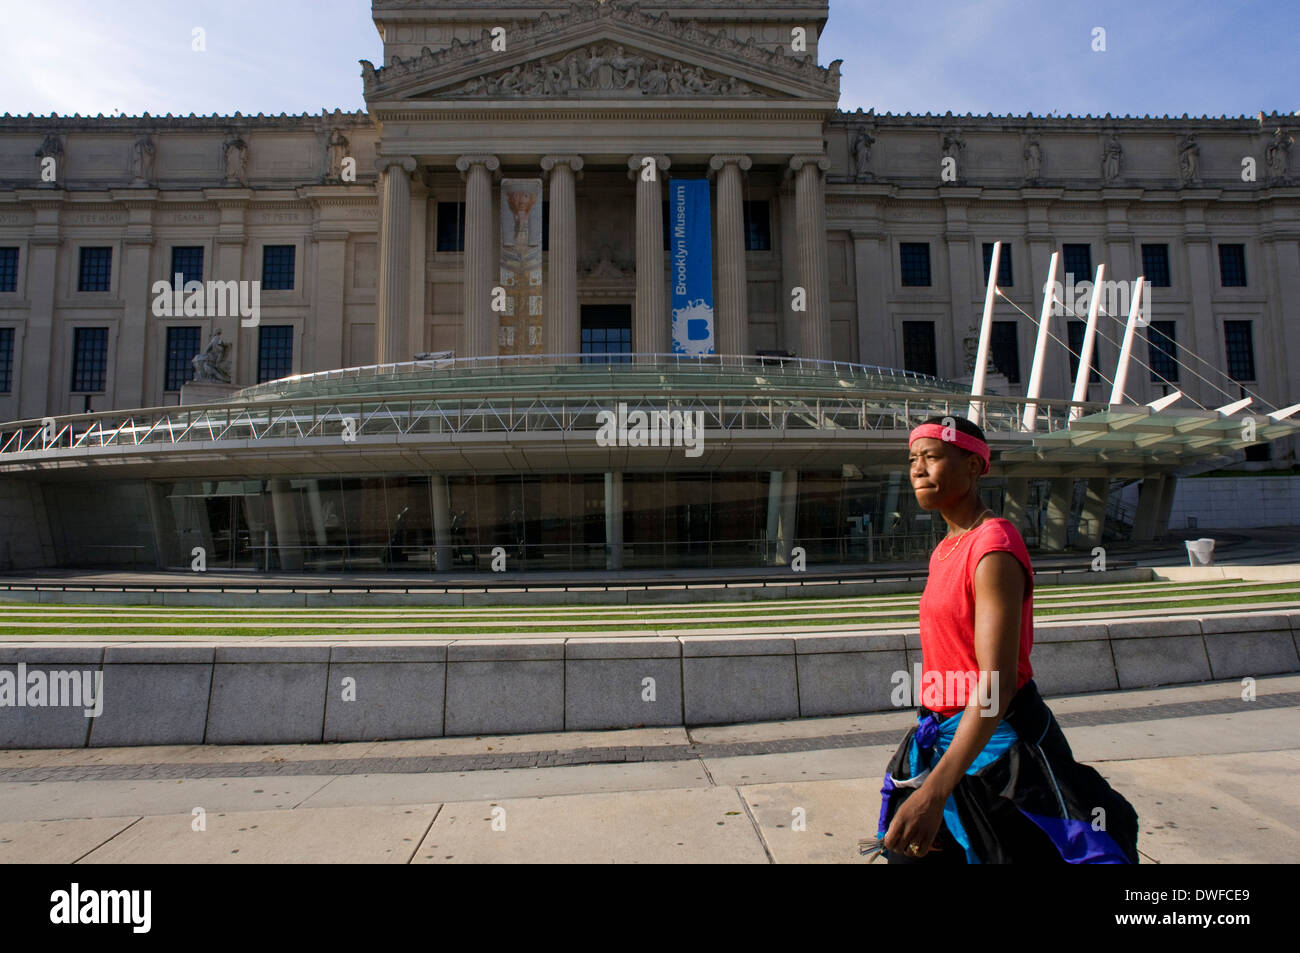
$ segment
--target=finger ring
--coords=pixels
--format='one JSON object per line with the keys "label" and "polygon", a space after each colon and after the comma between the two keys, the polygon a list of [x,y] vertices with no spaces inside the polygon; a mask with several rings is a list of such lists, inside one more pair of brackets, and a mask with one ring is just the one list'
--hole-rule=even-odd
{"label": "finger ring", "polygon": [[920,849],[919,845],[915,843],[911,843],[908,847],[908,853],[915,856],[920,854]]}

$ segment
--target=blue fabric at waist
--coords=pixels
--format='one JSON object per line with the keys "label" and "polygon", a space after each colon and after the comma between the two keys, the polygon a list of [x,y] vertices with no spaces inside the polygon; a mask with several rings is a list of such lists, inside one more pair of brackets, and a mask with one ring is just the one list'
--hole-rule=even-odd
{"label": "blue fabric at waist", "polygon": [[[913,777],[921,770],[932,766],[951,744],[965,710],[941,721],[939,716],[927,710],[918,711],[918,726],[909,750],[909,770]],[[1015,729],[1004,720],[1000,722],[989,740],[964,773],[972,774],[995,761],[1019,740]],[[981,863],[970,846],[969,839],[959,818],[954,797],[950,795],[944,805],[944,822],[955,839],[966,852],[968,863]],[[921,765],[922,750],[927,754],[926,763]]]}

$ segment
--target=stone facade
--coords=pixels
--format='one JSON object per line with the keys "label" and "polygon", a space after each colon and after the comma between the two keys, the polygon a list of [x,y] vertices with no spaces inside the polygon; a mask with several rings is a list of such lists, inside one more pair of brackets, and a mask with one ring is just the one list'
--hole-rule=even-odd
{"label": "stone facade", "polygon": [[[956,380],[970,372],[969,339],[983,303],[982,245],[1001,239],[1012,260],[1007,296],[1036,319],[1050,253],[1068,244],[1089,246],[1091,266],[1124,283],[1143,273],[1143,245],[1165,247],[1170,284],[1152,289],[1152,320],[1173,322],[1180,359],[1231,392],[1222,394],[1184,367],[1178,382],[1189,398],[1212,408],[1238,395],[1217,373],[1228,363],[1225,321],[1251,322],[1255,377],[1245,385],[1281,407],[1299,399],[1300,323],[1287,320],[1287,302],[1300,298],[1300,198],[1293,115],[1212,119],[891,115],[839,111],[839,64],[817,66],[817,41],[832,10],[817,0],[637,3],[376,0],[372,12],[385,43],[384,66],[361,63],[368,112],[276,117],[0,117],[0,248],[18,249],[13,291],[0,291],[0,329],[13,329],[10,387],[0,394],[0,420],[175,403],[180,394],[166,387],[167,327],[196,327],[203,343],[220,327],[230,345],[232,383],[258,383],[261,328],[292,327],[291,373],[406,359],[425,351],[454,350],[461,358],[496,354],[492,289],[498,277],[500,179],[544,179],[548,214],[545,349],[576,354],[588,307],[628,308],[634,351],[669,352],[661,208],[670,176],[713,179],[718,351],[786,350],[801,356],[904,367],[917,360],[905,346],[905,322],[932,323],[934,372]],[[294,248],[292,290],[261,290],[260,328],[230,316],[155,316],[153,282],[170,278],[172,247],[203,247],[203,280],[260,280],[267,245]],[[107,365],[102,388],[90,394],[70,388],[76,328],[107,328]],[[1035,322],[1000,302],[996,320],[1015,322],[1016,369],[1005,389],[1023,395],[1034,345]],[[108,291],[78,291],[81,248],[111,249]],[[1066,349],[1054,343],[1045,366],[1044,396],[1070,396]],[[769,247],[745,250],[744,212],[767,206]],[[1243,245],[1246,284],[1224,286],[1219,255],[1222,245]],[[903,283],[903,244],[928,252],[929,284]],[[1149,401],[1166,389],[1137,364],[1129,377],[1128,398]],[[1121,328],[1105,324],[1097,367],[1112,377]],[[806,311],[790,307],[796,287],[806,291]],[[806,50],[791,49],[794,29],[806,31]],[[1134,359],[1147,361],[1147,343],[1139,337]]]}

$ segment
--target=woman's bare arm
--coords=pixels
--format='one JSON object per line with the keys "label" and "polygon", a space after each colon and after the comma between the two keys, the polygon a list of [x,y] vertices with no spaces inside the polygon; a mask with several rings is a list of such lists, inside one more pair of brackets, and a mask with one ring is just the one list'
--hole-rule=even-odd
{"label": "woman's bare arm", "polygon": [[[901,852],[915,842],[923,855],[931,846],[942,822],[943,806],[968,768],[990,739],[1016,691],[1022,603],[1027,579],[1021,564],[1012,554],[1002,551],[990,553],[980,560],[975,573],[975,653],[982,681],[990,673],[997,672],[997,695],[993,698],[990,686],[970,698],[951,743],[920,788],[900,806],[884,842],[889,849]],[[985,714],[981,706],[980,694],[990,697],[994,709]]]}

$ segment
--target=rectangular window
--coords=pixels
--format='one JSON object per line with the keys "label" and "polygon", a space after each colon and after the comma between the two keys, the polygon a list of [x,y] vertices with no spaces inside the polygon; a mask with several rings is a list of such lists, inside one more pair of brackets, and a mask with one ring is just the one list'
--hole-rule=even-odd
{"label": "rectangular window", "polygon": [[0,393],[6,393],[11,392],[13,384],[12,379],[14,343],[14,328],[0,328]]}
{"label": "rectangular window", "polygon": [[82,247],[80,251],[78,292],[108,292],[111,286],[111,274],[112,252],[111,247]]}
{"label": "rectangular window", "polygon": [[581,331],[581,352],[584,356],[583,363],[630,363],[630,357],[608,357],[604,355],[631,355],[631,329],[626,327],[584,327]]}
{"label": "rectangular window", "polygon": [[259,329],[258,356],[258,383],[279,379],[292,374],[293,326],[261,325]]}
{"label": "rectangular window", "polygon": [[0,292],[15,292],[17,287],[18,254],[20,250],[16,247],[5,247],[0,249]]}
{"label": "rectangular window", "polygon": [[[1082,321],[1070,320],[1067,326],[1070,372],[1070,385],[1072,391],[1073,383],[1077,378],[1079,366],[1079,356],[1082,350],[1086,327],[1086,322]],[[1099,364],[1100,334],[1094,338],[1094,350],[1089,378],[1089,383],[1099,383],[1101,379],[1098,369]]]}
{"label": "rectangular window", "polygon": [[906,370],[931,376],[937,376],[937,370],[934,321],[903,321],[904,366]]}
{"label": "rectangular window", "polygon": [[1247,287],[1247,279],[1244,244],[1220,244],[1219,249],[1221,280],[1221,287]]}
{"label": "rectangular window", "polygon": [[903,286],[912,287],[927,287],[931,285],[930,257],[929,243],[900,243],[900,266]]}
{"label": "rectangular window", "polygon": [[990,353],[994,367],[1007,378],[1008,382],[1015,384],[1020,383],[1018,344],[1018,321],[993,321],[990,343]]}
{"label": "rectangular window", "polygon": [[1252,321],[1224,321],[1225,342],[1229,377],[1239,382],[1252,382],[1256,380],[1253,346]]}
{"label": "rectangular window", "polygon": [[[1094,277],[1091,259],[1091,244],[1063,244],[1062,264],[1066,275],[1073,275],[1076,284],[1085,280],[1091,281]],[[1062,284],[1069,284],[1066,278]]]}
{"label": "rectangular window", "polygon": [[437,202],[437,252],[463,252],[465,243],[465,202]]}
{"label": "rectangular window", "polygon": [[1152,321],[1148,327],[1147,335],[1148,343],[1148,364],[1151,369],[1150,375],[1152,382],[1177,383],[1179,379],[1179,370],[1177,362],[1176,325],[1175,321]]}
{"label": "rectangular window", "polygon": [[767,251],[771,249],[770,208],[768,201],[743,201],[745,244],[746,251]]}
{"label": "rectangular window", "polygon": [[1150,285],[1154,287],[1169,287],[1171,283],[1168,244],[1142,244],[1143,273]]}
{"label": "rectangular window", "polygon": [[71,392],[101,392],[105,390],[108,328],[75,328],[74,333],[74,349],[71,388]]}
{"label": "rectangular window", "polygon": [[[996,284],[1000,287],[1013,287],[1013,275],[1011,249],[1009,245],[1004,244],[999,257],[999,272]],[[983,282],[986,287],[988,283],[994,243],[983,243]]]}
{"label": "rectangular window", "polygon": [[543,201],[542,206],[542,248],[543,252],[549,251],[550,215],[550,201]]}
{"label": "rectangular window", "polygon": [[293,290],[296,253],[296,247],[292,245],[268,245],[263,247],[262,290]]}
{"label": "rectangular window", "polygon": [[201,350],[200,341],[201,328],[197,327],[167,327],[166,346],[165,391],[179,391],[184,383],[193,379],[194,371],[192,360]]}
{"label": "rectangular window", "polygon": [[200,246],[174,246],[172,250],[171,263],[171,269],[165,279],[170,282],[175,280],[175,275],[180,274],[182,286],[191,281],[203,282],[204,247]]}

